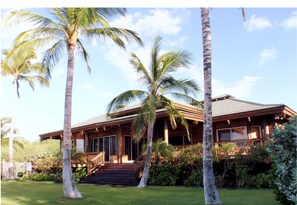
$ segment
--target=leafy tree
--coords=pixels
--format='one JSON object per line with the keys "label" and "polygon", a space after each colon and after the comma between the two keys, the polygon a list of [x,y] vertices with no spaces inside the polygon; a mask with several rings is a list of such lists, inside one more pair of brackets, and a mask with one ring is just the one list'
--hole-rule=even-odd
{"label": "leafy tree", "polygon": [[13,11],[7,20],[12,21],[16,17],[29,22],[34,23],[37,27],[24,32],[18,36],[17,41],[21,47],[26,47],[29,45],[38,47],[42,47],[46,45],[51,45],[44,53],[43,58],[43,62],[49,70],[60,60],[65,52],[68,56],[67,75],[65,97],[64,120],[63,143],[63,173],[64,197],[71,198],[80,198],[82,197],[75,185],[71,170],[71,120],[72,98],[72,94],[74,67],[74,61],[76,56],[82,56],[90,72],[89,56],[86,48],[83,43],[84,38],[90,41],[94,39],[103,40],[106,38],[110,39],[121,48],[125,48],[124,39],[128,40],[133,39],[140,43],[142,42],[135,32],[127,29],[111,27],[107,21],[118,14],[124,15],[127,10],[120,8],[49,8],[50,17],[44,16],[28,11]]}
{"label": "leafy tree", "polygon": [[274,182],[276,186],[277,199],[283,204],[292,205],[297,203],[297,149],[297,117],[293,117],[289,122],[284,124],[284,127],[276,126],[273,131],[271,141],[267,145],[267,149],[274,164],[275,168],[275,177]]}
{"label": "leafy tree", "polygon": [[9,76],[13,77],[14,91],[14,97],[13,101],[12,106],[13,113],[10,122],[12,126],[11,126],[9,134],[9,171],[8,178],[12,179],[16,177],[14,176],[13,157],[13,142],[15,125],[14,118],[16,107],[16,101],[20,96],[20,91],[19,93],[20,85],[21,81],[27,82],[34,91],[35,81],[39,82],[43,86],[49,86],[47,75],[47,71],[42,63],[34,63],[33,61],[37,59],[37,56],[34,47],[28,47],[25,49],[21,49],[15,46],[9,50],[4,50],[3,53],[4,58],[1,63],[1,74],[4,76]]}
{"label": "leafy tree", "polygon": [[161,37],[156,37],[152,48],[150,62],[150,66],[146,68],[136,54],[132,52],[130,62],[138,75],[141,83],[148,89],[146,90],[131,90],[124,92],[113,99],[109,104],[107,110],[108,113],[115,111],[124,106],[125,103],[130,103],[138,99],[141,101],[140,109],[132,125],[133,137],[138,140],[142,138],[145,132],[147,131],[147,145],[145,161],[143,174],[140,182],[137,188],[143,188],[147,186],[147,182],[149,175],[150,164],[151,160],[153,132],[157,114],[156,110],[159,108],[165,108],[173,128],[177,126],[177,122],[176,118],[180,119],[180,123],[188,130],[188,126],[186,121],[182,114],[175,107],[174,102],[165,96],[169,95],[189,103],[198,103],[190,94],[196,95],[199,90],[195,82],[188,80],[178,80],[171,76],[172,74],[182,67],[187,67],[190,62],[190,56],[188,52],[184,51],[170,51],[160,55]]}

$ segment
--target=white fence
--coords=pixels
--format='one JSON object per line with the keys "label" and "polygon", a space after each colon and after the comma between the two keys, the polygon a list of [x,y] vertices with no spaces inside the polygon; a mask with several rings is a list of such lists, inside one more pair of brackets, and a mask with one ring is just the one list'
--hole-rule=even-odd
{"label": "white fence", "polygon": [[[23,174],[27,173],[31,173],[32,171],[32,163],[30,162],[14,162],[14,166],[15,176],[18,177],[19,173],[23,173]],[[6,179],[8,178],[9,162],[7,162],[3,160],[1,163],[1,177],[2,179]]]}

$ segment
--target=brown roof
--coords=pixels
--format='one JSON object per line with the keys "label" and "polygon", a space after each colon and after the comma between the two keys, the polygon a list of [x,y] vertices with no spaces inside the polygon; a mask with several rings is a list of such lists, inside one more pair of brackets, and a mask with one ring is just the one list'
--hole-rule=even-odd
{"label": "brown roof", "polygon": [[222,96],[219,98],[215,98],[214,97],[212,107],[213,105],[213,117],[216,117],[225,115],[236,114],[246,112],[261,110],[280,107],[285,106],[282,104],[263,104],[246,101],[237,99],[235,97],[228,95],[224,95],[226,96]]}
{"label": "brown roof", "polygon": [[[212,102],[213,110],[213,120],[214,122],[218,121],[234,119],[246,117],[250,117],[255,116],[273,114],[284,114],[289,116],[296,116],[297,114],[296,112],[283,104],[263,104],[246,101],[237,99],[230,95],[224,95],[217,97],[213,98]],[[121,109],[116,113],[112,113],[111,117],[106,115],[107,114],[97,116],[72,126],[72,131],[74,132],[84,130],[93,129],[99,126],[107,126],[118,125],[123,123],[132,122],[136,115],[139,109],[139,103],[138,106],[132,105]],[[201,121],[203,121],[203,111],[196,108],[192,106],[175,103],[176,107],[182,112],[186,119]],[[51,137],[58,136],[62,134],[62,130],[52,132],[39,135],[43,139]],[[166,116],[164,109],[158,109],[158,117]]]}

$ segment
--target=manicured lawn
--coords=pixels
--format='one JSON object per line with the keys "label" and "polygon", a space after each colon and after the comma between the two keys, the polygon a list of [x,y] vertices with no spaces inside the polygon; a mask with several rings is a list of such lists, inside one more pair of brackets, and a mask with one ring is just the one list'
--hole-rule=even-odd
{"label": "manicured lawn", "polygon": [[[145,189],[138,189],[134,187],[112,187],[77,184],[78,188],[84,197],[83,199],[75,200],[67,199],[63,198],[63,185],[50,182],[13,181],[2,181],[1,183],[2,205],[27,205],[42,204],[47,205],[66,204],[77,205],[90,204],[119,205],[136,204],[147,205],[145,204],[179,205],[204,204],[203,191],[201,188],[180,187],[166,187],[150,186]],[[230,190],[220,189],[219,191],[223,204],[230,205],[261,205],[265,204],[274,205],[280,205],[275,200],[271,189],[253,190],[242,189],[240,190]]]}

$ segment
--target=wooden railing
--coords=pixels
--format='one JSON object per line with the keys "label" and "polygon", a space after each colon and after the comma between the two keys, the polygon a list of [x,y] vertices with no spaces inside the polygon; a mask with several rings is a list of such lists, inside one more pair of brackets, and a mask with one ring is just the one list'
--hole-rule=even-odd
{"label": "wooden railing", "polygon": [[247,154],[250,148],[250,147],[260,145],[264,147],[265,145],[266,139],[264,138],[260,138],[258,139],[252,139],[240,140],[236,140],[229,142],[217,142],[213,144],[218,144],[220,146],[225,145],[223,144],[234,143],[236,145],[235,150],[233,152],[228,154],[233,155],[236,153],[240,152],[240,150],[243,154]]}
{"label": "wooden railing", "polygon": [[105,157],[104,153],[106,152],[102,151],[104,152],[99,152],[85,153],[87,157],[87,168],[89,176],[94,170],[95,170],[103,164],[104,164],[104,155]]}

